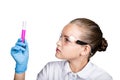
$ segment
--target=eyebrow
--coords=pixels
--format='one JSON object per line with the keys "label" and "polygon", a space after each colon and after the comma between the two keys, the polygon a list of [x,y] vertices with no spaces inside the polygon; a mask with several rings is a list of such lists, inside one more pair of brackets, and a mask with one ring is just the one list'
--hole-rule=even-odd
{"label": "eyebrow", "polygon": [[63,35],[63,37],[67,38],[71,41],[75,41],[75,38],[73,36]]}
{"label": "eyebrow", "polygon": [[67,35],[61,33],[61,36],[66,37],[71,37]]}
{"label": "eyebrow", "polygon": [[66,37],[70,37],[71,36],[65,35],[62,36]]}

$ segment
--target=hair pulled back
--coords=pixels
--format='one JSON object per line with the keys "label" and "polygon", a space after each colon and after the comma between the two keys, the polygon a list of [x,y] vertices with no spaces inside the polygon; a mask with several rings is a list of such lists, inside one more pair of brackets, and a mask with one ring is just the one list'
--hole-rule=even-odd
{"label": "hair pulled back", "polygon": [[91,52],[90,57],[91,57],[98,51],[106,51],[106,49],[108,45],[107,41],[106,41],[104,37],[103,39],[103,34],[98,24],[97,24],[93,21],[89,19],[85,18],[77,18],[75,19],[70,22],[71,24],[75,24],[79,26],[80,27],[84,28],[85,30],[83,36],[83,38],[82,38],[84,42],[88,43],[91,47]]}

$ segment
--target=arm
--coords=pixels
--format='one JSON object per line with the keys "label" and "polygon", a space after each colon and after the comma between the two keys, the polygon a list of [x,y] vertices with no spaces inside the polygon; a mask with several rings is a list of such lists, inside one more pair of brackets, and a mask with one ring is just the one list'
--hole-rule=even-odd
{"label": "arm", "polygon": [[17,41],[15,46],[11,48],[11,54],[16,63],[15,70],[14,80],[25,80],[25,72],[27,69],[28,60],[29,56],[28,45],[26,40],[24,43],[23,43],[21,39],[17,39],[19,40]]}
{"label": "arm", "polygon": [[25,80],[25,73],[23,73],[19,74],[15,73],[14,78],[14,80]]}

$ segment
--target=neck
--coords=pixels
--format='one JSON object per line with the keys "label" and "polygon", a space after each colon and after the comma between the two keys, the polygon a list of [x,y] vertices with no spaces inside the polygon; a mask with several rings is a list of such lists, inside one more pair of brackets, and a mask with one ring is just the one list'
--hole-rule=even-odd
{"label": "neck", "polygon": [[85,67],[88,62],[88,60],[86,59],[82,59],[80,60],[69,60],[69,64],[72,71],[73,72],[75,73],[80,71]]}

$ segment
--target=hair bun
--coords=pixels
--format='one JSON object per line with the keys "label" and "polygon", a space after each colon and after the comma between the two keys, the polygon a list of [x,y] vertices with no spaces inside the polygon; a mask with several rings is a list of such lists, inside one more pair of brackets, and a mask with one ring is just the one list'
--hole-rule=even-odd
{"label": "hair bun", "polygon": [[98,51],[106,51],[106,49],[108,46],[107,40],[104,39],[106,38],[102,38],[102,40],[98,48]]}

